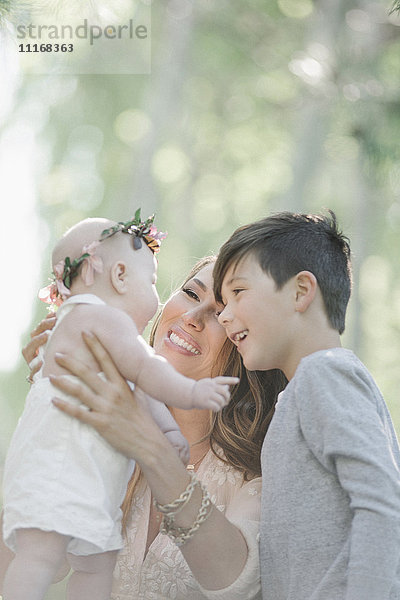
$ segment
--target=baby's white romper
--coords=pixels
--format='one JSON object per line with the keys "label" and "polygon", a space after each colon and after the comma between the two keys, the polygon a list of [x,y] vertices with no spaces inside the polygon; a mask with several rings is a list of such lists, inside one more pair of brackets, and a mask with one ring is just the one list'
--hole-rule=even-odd
{"label": "baby's white romper", "polygon": [[[121,512],[120,507],[126,491],[126,487],[134,467],[134,463],[113,449],[94,429],[63,413],[52,404],[51,399],[57,396],[65,398],[70,402],[77,403],[76,399],[62,393],[51,385],[50,381],[39,372],[27,396],[24,410],[12,439],[6,459],[3,484],[4,506],[4,541],[15,552],[15,531],[19,528],[36,528],[47,531],[53,531],[73,537],[67,551],[77,555],[86,555],[119,549],[123,546],[121,534]],[[77,304],[105,304],[102,300],[91,294],[81,294],[67,299],[58,310],[55,329],[68,312]]]}

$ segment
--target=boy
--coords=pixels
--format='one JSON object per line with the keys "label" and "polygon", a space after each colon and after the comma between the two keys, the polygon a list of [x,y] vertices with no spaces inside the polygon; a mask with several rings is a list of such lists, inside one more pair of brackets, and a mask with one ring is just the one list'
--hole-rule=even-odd
{"label": "boy", "polygon": [[214,271],[216,299],[225,305],[218,319],[243,357],[244,364],[249,370],[281,368],[290,382],[281,394],[262,451],[263,490],[261,528],[261,574],[264,600],[400,600],[400,453],[395,433],[384,400],[368,371],[351,351],[341,348],[340,335],[344,331],[345,313],[351,290],[350,250],[347,240],[338,229],[335,216],[331,211],[329,217],[287,213],[278,214],[238,229],[222,247]]}
{"label": "boy", "polygon": [[158,296],[155,288],[157,263],[154,254],[158,250],[160,237],[150,219],[141,223],[138,210],[133,220],[126,223],[116,223],[103,219],[86,219],[70,229],[56,245],[52,258],[55,280],[47,294],[61,305],[57,313],[57,321],[45,348],[43,367],[38,374],[27,398],[25,409],[13,437],[7,457],[4,478],[4,540],[15,553],[6,575],[3,592],[4,600],[41,600],[68,552],[68,562],[74,571],[68,583],[68,599],[73,600],[108,600],[117,552],[122,546],[120,508],[133,467],[132,462],[114,450],[92,429],[75,421],[55,408],[50,400],[59,393],[51,384],[52,375],[67,374],[55,361],[56,353],[72,353],[96,373],[99,367],[82,340],[82,331],[92,330],[110,351],[122,375],[161,402],[147,398],[148,405],[156,422],[183,458],[187,457],[187,443],[163,401],[181,408],[205,408],[218,410],[229,401],[229,384],[238,383],[236,378],[220,377],[195,381],[180,374],[164,359],[156,355],[140,335],[158,308]]}

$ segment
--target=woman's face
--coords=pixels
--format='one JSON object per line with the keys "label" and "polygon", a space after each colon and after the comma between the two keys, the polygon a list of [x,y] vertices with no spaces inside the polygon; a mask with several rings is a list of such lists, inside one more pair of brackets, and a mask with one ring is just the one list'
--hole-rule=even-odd
{"label": "woman's face", "polygon": [[154,337],[154,348],[157,353],[163,356],[181,373],[194,379],[198,379],[211,376],[213,366],[226,338],[225,329],[217,322],[218,312],[223,308],[216,304],[213,292],[213,263],[204,267],[166,302]]}

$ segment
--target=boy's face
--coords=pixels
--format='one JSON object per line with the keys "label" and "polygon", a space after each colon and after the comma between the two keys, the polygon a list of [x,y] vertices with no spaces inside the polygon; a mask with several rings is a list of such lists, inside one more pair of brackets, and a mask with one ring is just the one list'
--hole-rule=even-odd
{"label": "boy's face", "polygon": [[275,281],[260,268],[257,258],[250,252],[236,265],[230,266],[225,276],[221,289],[224,309],[219,316],[219,322],[225,327],[227,335],[235,344],[243,359],[246,368],[250,370],[265,370],[279,368],[285,371],[285,365],[289,355],[290,317],[293,313],[293,295],[289,282],[279,290],[276,289]]}
{"label": "boy's face", "polygon": [[158,309],[159,299],[155,284],[156,284],[157,261],[153,253],[143,241],[141,249],[136,250],[132,249],[129,262],[129,285],[130,292],[126,299],[129,304],[129,313],[135,322],[139,332],[142,333],[147,324],[154,315]]}

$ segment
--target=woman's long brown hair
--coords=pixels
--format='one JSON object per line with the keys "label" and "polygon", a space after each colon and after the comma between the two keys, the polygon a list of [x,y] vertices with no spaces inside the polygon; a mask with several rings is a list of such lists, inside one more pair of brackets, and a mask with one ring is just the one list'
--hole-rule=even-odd
{"label": "woman's long brown hair", "polygon": [[[240,471],[246,481],[261,475],[261,464],[260,460],[262,444],[273,415],[278,394],[283,390],[287,383],[284,375],[280,370],[260,371],[248,371],[244,366],[241,358],[235,346],[230,340],[226,339],[215,362],[212,374],[213,378],[218,375],[236,376],[240,378],[240,383],[231,390],[231,399],[228,405],[219,412],[212,415],[209,434],[211,449],[217,457]],[[128,485],[126,496],[122,505],[123,515],[123,526],[125,530],[136,490],[142,478],[140,468],[136,465],[135,471]],[[197,262],[192,269],[183,283],[181,289],[200,271],[205,267],[215,262],[216,257],[208,256]],[[156,331],[162,312],[155,319],[150,336],[150,344],[153,345]],[[222,449],[223,457],[218,453],[218,449]]]}

